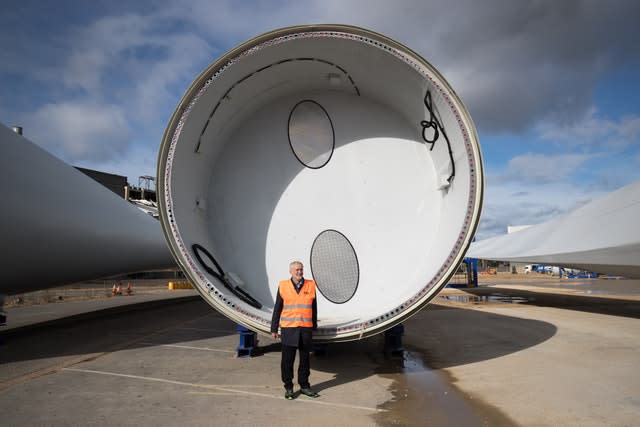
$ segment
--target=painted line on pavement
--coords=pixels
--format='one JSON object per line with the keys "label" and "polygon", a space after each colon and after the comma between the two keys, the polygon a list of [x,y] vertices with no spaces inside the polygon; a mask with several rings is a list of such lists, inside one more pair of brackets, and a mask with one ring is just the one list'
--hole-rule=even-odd
{"label": "painted line on pavement", "polygon": [[[248,391],[229,388],[225,386],[192,383],[166,379],[153,377],[148,377],[104,371],[74,368],[64,368],[63,371],[67,371],[108,376],[112,376],[147,381],[151,381],[190,387],[212,389],[221,392],[231,393],[238,395],[254,396],[272,399],[283,400],[283,396],[277,396],[269,394]],[[310,400],[296,399],[297,402],[350,409],[363,410],[373,412],[386,412],[386,410],[377,408],[321,401],[317,399]]]}
{"label": "painted line on pavement", "polygon": [[205,347],[200,347],[180,345],[170,344],[160,344],[148,342],[140,342],[140,344],[145,345],[165,347],[184,349],[195,350],[209,351],[216,352],[221,352],[234,354],[237,352],[231,350],[217,349]]}
{"label": "painted line on pavement", "polygon": [[190,330],[195,331],[210,332],[225,333],[223,334],[233,335],[237,334],[237,332],[232,330],[224,329],[199,328],[189,327],[177,327],[176,330]]}

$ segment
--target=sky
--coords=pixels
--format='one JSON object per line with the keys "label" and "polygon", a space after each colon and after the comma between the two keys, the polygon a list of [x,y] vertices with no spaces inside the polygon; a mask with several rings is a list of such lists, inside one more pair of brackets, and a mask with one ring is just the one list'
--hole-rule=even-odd
{"label": "sky", "polygon": [[260,34],[284,26],[318,23],[352,24],[384,34],[411,48],[437,68],[462,99],[478,130],[485,171],[485,189],[483,211],[476,236],[478,240],[506,233],[508,225],[538,224],[573,210],[592,200],[640,179],[640,2],[617,0],[514,1],[510,0],[423,0],[219,1],[213,0],[59,1],[3,0],[0,18],[0,124],[24,127],[24,136],[71,165],[127,176],[130,184],[137,185],[139,175],[156,175],[157,154],[168,120],[190,84],[201,71],[231,48]]}

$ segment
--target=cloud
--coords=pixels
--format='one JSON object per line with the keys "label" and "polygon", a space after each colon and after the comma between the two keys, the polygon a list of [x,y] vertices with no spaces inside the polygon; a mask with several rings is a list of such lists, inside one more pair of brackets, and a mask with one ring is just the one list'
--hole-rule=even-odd
{"label": "cloud", "polygon": [[11,12],[0,15],[0,82],[0,113],[3,121],[24,126],[26,135],[72,163],[129,176],[155,174],[154,162],[160,138],[171,113],[194,78],[220,54],[261,33],[288,25],[319,23],[355,24],[392,37],[415,51],[438,68],[467,105],[485,143],[498,133],[516,136],[521,146],[512,145],[503,151],[485,144],[494,157],[489,164],[497,165],[503,152],[513,157],[489,173],[480,233],[502,233],[512,223],[537,223],[603,191],[615,189],[639,174],[640,117],[636,110],[624,117],[603,117],[594,104],[594,89],[612,69],[637,70],[640,59],[637,24],[640,20],[640,3],[632,0],[601,2],[574,0],[547,2],[412,0],[359,0],[265,1],[153,0],[137,2],[93,2],[79,4],[66,0],[51,5],[25,0],[7,8]]}
{"label": "cloud", "polygon": [[563,208],[549,204],[537,196],[536,203],[527,203],[520,205],[496,205],[494,204],[483,210],[480,225],[476,234],[478,240],[481,240],[498,235],[506,234],[509,226],[528,225],[538,224],[544,222],[564,213],[568,213],[571,209]]}
{"label": "cloud", "polygon": [[35,62],[26,65],[24,56],[19,56],[20,67],[5,67],[4,72],[14,73],[23,67],[25,84],[41,88],[37,98],[45,102],[20,112],[13,111],[0,100],[0,111],[9,110],[8,119],[23,126],[28,136],[66,161],[72,163],[99,160],[106,162],[121,158],[129,148],[133,138],[148,141],[156,150],[164,127],[183,92],[194,77],[211,59],[215,51],[203,38],[186,30],[189,26],[178,18],[169,16],[162,10],[145,14],[127,13],[99,17],[68,27],[61,27],[55,35],[44,40],[44,44],[53,43],[57,54],[55,67],[48,59],[42,65]]}
{"label": "cloud", "polygon": [[[395,2],[354,0],[349,2],[330,0],[302,2],[286,1],[257,1],[247,2],[193,0],[177,3],[170,1],[153,2],[154,8],[117,3],[97,19],[74,22],[41,40],[35,58],[46,52],[47,64],[26,63],[27,59],[18,53],[28,47],[10,50],[5,66],[18,62],[19,68],[11,68],[11,73],[22,69],[54,84],[56,80],[91,97],[119,97],[108,102],[128,103],[132,114],[140,114],[144,120],[159,114],[169,115],[158,106],[178,98],[194,76],[223,51],[263,32],[287,25],[332,22],[360,25],[393,37],[421,54],[440,69],[464,100],[480,130],[488,132],[522,132],[536,122],[570,124],[581,120],[592,107],[593,86],[606,70],[640,60],[640,45],[636,43],[640,3],[622,0],[610,3],[568,0],[559,4],[543,2],[525,3],[499,0],[450,2],[443,0],[407,0]],[[65,64],[62,70],[53,68],[53,58]],[[115,79],[119,86],[111,92]],[[14,32],[19,27],[11,20]]]}
{"label": "cloud", "polygon": [[63,80],[67,87],[80,89],[84,93],[98,100],[108,98],[126,107],[134,117],[147,121],[161,115],[166,119],[168,115],[167,103],[173,107],[177,102],[176,85],[182,91],[186,84],[204,65],[211,56],[212,48],[203,38],[186,30],[180,18],[167,16],[166,11],[145,15],[131,14],[104,17],[69,33],[69,45],[73,47],[63,71]]}
{"label": "cloud", "polygon": [[[389,34],[399,34],[415,49],[436,65],[464,100],[480,130],[487,132],[520,132],[529,128],[535,122],[571,123],[580,119],[592,106],[593,86],[608,70],[638,62],[640,47],[637,43],[637,23],[640,19],[640,3],[628,1],[608,2],[565,1],[560,4],[548,2],[512,2],[495,0],[479,2],[416,2],[403,9],[405,21]],[[394,11],[388,9],[388,26],[394,25]],[[611,31],[602,28],[616,29]]]}
{"label": "cloud", "polygon": [[507,233],[507,226],[538,224],[570,212],[598,197],[608,192],[609,190],[586,189],[579,185],[564,181],[540,183],[533,182],[525,184],[499,180],[492,180],[491,185],[487,185],[482,215],[476,236],[479,240]]}
{"label": "cloud", "polygon": [[615,121],[598,116],[596,108],[592,108],[578,121],[571,123],[540,123],[535,128],[541,139],[571,147],[582,146],[600,150],[607,149],[620,150],[640,143],[640,117],[633,115],[627,115]]}
{"label": "cloud", "polygon": [[595,198],[615,190],[640,178],[640,158],[638,154],[638,121],[636,116],[627,116],[617,120],[608,120],[598,116],[594,109],[583,120],[571,126],[547,123],[543,126],[536,127],[531,140],[535,151],[513,157],[506,161],[503,168],[495,161],[487,173],[486,195],[482,217],[478,232],[478,240],[506,233],[507,225],[538,224],[574,210]]}
{"label": "cloud", "polygon": [[[127,177],[129,184],[138,186],[139,182],[139,177],[146,175],[156,177],[157,147],[145,144],[134,143],[128,147],[125,157],[117,158],[80,161],[74,165],[91,169],[105,171]],[[155,182],[154,182],[151,188],[155,188]]]}
{"label": "cloud", "polygon": [[139,74],[140,78],[136,86],[131,100],[132,109],[142,120],[147,121],[161,117],[168,121],[170,111],[177,105],[180,98],[175,95],[187,89],[188,85],[202,70],[206,63],[213,60],[212,55],[213,49],[202,38],[188,34],[180,34],[167,38],[165,58],[149,64],[147,68],[142,70]]}
{"label": "cloud", "polygon": [[57,104],[47,104],[35,111],[32,115],[25,117],[27,136],[35,142],[47,148],[71,163],[84,160],[105,161],[120,157],[126,150],[130,143],[130,129],[124,111],[120,107],[79,102],[64,102]]}
{"label": "cloud", "polygon": [[501,179],[526,183],[545,183],[564,180],[577,170],[579,167],[589,160],[593,156],[582,154],[573,154],[551,155],[536,153],[527,153],[527,154],[516,156],[509,160],[507,167],[507,173],[502,176]]}

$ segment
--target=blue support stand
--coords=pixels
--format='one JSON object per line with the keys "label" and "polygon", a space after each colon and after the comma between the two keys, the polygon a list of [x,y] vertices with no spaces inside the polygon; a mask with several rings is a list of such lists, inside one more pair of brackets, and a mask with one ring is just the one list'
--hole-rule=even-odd
{"label": "blue support stand", "polygon": [[384,345],[386,354],[390,354],[392,356],[402,356],[404,351],[402,344],[402,339],[404,332],[404,328],[403,324],[398,324],[390,329],[385,331],[385,343]]}
{"label": "blue support stand", "polygon": [[468,261],[470,267],[471,267],[472,276],[472,280],[471,287],[478,287],[478,259],[476,258],[466,258],[464,259]]}
{"label": "blue support stand", "polygon": [[237,358],[246,357],[251,357],[254,349],[257,345],[257,334],[241,325],[237,325],[236,328],[239,334],[239,344],[237,348]]}

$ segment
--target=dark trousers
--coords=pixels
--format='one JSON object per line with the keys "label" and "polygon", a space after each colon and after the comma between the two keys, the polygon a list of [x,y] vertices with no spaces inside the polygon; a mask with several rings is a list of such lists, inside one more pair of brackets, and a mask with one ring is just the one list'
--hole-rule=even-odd
{"label": "dark trousers", "polygon": [[310,372],[310,346],[302,344],[302,340],[300,340],[299,347],[296,347],[282,344],[281,375],[285,388],[289,389],[293,389],[293,368],[296,355],[296,351],[299,351],[300,359],[298,369],[298,382],[301,388],[310,388],[309,380]]}

